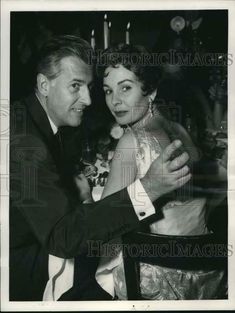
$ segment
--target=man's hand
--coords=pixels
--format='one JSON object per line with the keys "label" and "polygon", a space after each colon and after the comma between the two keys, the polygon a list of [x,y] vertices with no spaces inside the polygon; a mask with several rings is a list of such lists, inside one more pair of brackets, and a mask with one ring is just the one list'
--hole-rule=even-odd
{"label": "man's hand", "polygon": [[83,173],[78,175],[74,177],[75,184],[79,192],[80,200],[84,203],[92,203],[93,201],[91,193],[91,188],[89,184],[88,180]]}
{"label": "man's hand", "polygon": [[174,153],[182,144],[180,140],[176,140],[167,146],[159,158],[154,161],[146,174],[141,180],[141,182],[151,201],[153,202],[161,196],[181,187],[189,181],[192,175],[189,172],[189,167],[185,164],[189,160],[189,156],[187,152],[184,152],[180,155],[171,160]]}

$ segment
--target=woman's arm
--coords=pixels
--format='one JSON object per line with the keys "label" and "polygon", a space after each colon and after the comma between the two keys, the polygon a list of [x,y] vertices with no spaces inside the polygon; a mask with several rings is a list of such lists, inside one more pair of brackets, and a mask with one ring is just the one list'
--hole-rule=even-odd
{"label": "woman's arm", "polygon": [[102,195],[102,199],[116,192],[121,190],[129,185],[135,181],[137,170],[136,160],[135,156],[137,151],[137,146],[135,138],[133,132],[128,132],[123,135],[119,141],[115,151],[114,156],[112,160],[111,167],[107,182],[104,188]]}

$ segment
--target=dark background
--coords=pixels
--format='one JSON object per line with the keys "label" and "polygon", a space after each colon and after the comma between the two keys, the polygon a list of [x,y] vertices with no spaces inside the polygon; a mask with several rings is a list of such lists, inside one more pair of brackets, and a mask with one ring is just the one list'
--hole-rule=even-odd
{"label": "dark background", "polygon": [[[95,29],[96,48],[103,49],[103,22],[105,12],[108,16],[108,20],[112,22],[111,33],[111,44],[125,41],[125,33],[127,22],[131,23],[130,33],[131,43],[135,44],[142,45],[155,51],[166,50],[172,45],[172,39],[177,35],[170,27],[170,20],[175,16],[183,16],[187,21],[192,21],[202,17],[202,23],[196,32],[199,39],[202,42],[204,51],[209,52],[227,52],[227,33],[228,23],[226,10],[206,10],[201,11],[131,11],[93,12],[11,12],[11,95],[12,99],[17,99],[25,95],[31,90],[33,85],[32,70],[38,50],[46,39],[53,35],[66,34],[74,34],[80,36],[90,42],[91,30]],[[185,29],[181,32],[188,46],[192,45],[193,32]]]}
{"label": "dark background", "polygon": [[[103,49],[103,28],[104,14],[106,13],[112,24],[111,31],[111,44],[125,42],[125,34],[127,23],[131,22],[130,39],[132,44],[142,45],[154,52],[164,52],[174,49],[181,52],[220,53],[227,53],[228,39],[228,10],[210,10],[190,11],[185,11],[104,11],[62,12],[11,12],[11,56],[10,71],[11,75],[10,88],[11,100],[16,100],[25,96],[33,90],[35,82],[34,71],[38,50],[47,39],[54,35],[65,34],[72,34],[80,36],[90,42],[91,30],[95,29],[96,49]],[[217,67],[201,67],[193,67],[181,68],[175,73],[167,72],[165,68],[161,68],[162,76],[158,90],[158,98],[163,106],[171,109],[168,117],[186,126],[186,119],[189,115],[197,131],[195,140],[199,141],[206,127],[205,113],[202,109],[205,105],[213,109],[213,102],[209,96],[208,90],[213,85],[215,80],[226,80],[227,67],[223,69],[223,78],[221,73],[217,74]],[[85,124],[96,130],[104,125],[110,125],[106,122],[111,119],[104,102],[103,95],[100,89],[95,89],[93,105],[89,108],[87,117],[89,122]],[[171,19],[176,16],[181,16],[188,22],[188,26],[183,29],[179,35],[171,29],[170,24]],[[191,23],[202,17],[201,25],[195,30],[191,28]],[[225,112],[227,108],[227,95],[222,98]],[[226,82],[224,88],[227,88]]]}

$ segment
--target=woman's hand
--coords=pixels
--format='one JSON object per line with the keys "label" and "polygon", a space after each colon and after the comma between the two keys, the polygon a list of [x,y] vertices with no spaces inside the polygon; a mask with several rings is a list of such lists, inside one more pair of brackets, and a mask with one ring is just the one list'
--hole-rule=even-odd
{"label": "woman's hand", "polygon": [[85,175],[81,173],[81,174],[78,175],[74,177],[74,179],[75,183],[80,195],[80,200],[84,203],[90,203],[94,202],[91,193],[91,188],[88,180],[85,176]]}

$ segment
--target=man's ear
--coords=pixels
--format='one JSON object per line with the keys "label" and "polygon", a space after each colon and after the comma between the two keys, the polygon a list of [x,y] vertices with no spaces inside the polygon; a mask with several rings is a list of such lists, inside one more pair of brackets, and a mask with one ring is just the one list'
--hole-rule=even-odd
{"label": "man's ear", "polygon": [[157,95],[157,89],[155,89],[150,95],[150,97],[152,101],[152,103],[155,99]]}
{"label": "man's ear", "polygon": [[40,93],[45,96],[48,96],[50,85],[48,78],[43,74],[41,73],[40,72],[37,76],[37,88]]}

